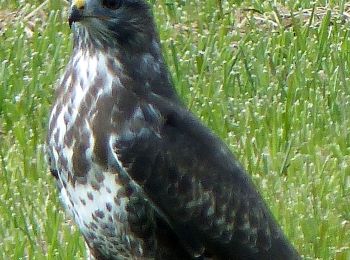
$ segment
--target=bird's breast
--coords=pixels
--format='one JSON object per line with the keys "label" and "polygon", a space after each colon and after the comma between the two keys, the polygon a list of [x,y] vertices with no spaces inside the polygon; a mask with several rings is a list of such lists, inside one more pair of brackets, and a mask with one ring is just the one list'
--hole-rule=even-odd
{"label": "bird's breast", "polygon": [[[111,61],[109,57],[100,53],[91,54],[81,51],[77,51],[69,64],[57,90],[57,98],[51,113],[47,141],[48,152],[51,169],[55,170],[58,174],[57,182],[60,189],[61,200],[73,217],[87,240],[89,245],[106,256],[117,255],[128,257],[132,255],[141,257],[144,253],[143,247],[144,242],[132,232],[128,219],[130,200],[134,195],[132,190],[128,188],[128,182],[120,177],[115,168],[109,167],[109,159],[111,155],[111,138],[117,138],[118,121],[122,126],[124,122],[123,117],[125,111],[118,107],[118,93],[123,96],[123,87],[117,73],[110,73],[117,70],[119,65],[117,60]],[[132,108],[128,110],[137,112],[137,108]]]}

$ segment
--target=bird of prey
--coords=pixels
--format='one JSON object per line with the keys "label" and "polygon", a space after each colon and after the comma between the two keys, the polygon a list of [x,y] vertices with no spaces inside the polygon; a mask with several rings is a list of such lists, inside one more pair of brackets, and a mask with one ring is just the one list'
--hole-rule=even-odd
{"label": "bird of prey", "polygon": [[75,221],[84,237],[91,259],[299,259],[299,255],[286,238],[247,174],[233,156],[225,144],[184,107],[174,88],[169,72],[163,58],[157,31],[149,4],[143,0],[72,0],[70,4],[69,23],[73,31],[74,45],[70,59],[56,91],[56,98],[50,117],[47,141],[49,163],[52,174],[56,178],[62,202]]}

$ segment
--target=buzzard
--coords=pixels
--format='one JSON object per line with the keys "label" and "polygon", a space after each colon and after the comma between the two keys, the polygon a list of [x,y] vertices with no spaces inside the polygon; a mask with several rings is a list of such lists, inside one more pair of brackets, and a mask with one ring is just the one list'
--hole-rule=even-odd
{"label": "buzzard", "polygon": [[74,48],[66,70],[57,88],[56,99],[50,117],[47,141],[50,169],[57,182],[61,200],[74,219],[85,239],[91,258],[96,259],[299,259],[298,253],[287,240],[250,179],[224,143],[194,117],[183,105],[176,93],[162,54],[157,32],[150,7],[144,0],[72,0],[70,9],[69,23],[73,30]]}

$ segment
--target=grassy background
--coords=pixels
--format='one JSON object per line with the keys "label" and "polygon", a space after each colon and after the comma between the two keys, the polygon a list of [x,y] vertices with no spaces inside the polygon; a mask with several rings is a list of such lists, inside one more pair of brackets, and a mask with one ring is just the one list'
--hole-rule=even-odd
{"label": "grassy background", "polygon": [[[346,15],[349,9],[345,1],[287,1],[252,1],[196,0],[188,1],[156,0],[153,4],[165,54],[179,92],[191,110],[195,113],[228,144],[251,175],[287,235],[305,259],[350,259],[350,60],[349,21]],[[49,175],[43,151],[47,122],[54,86],[65,65],[71,49],[70,32],[66,20],[65,5],[63,1],[50,0],[40,7],[41,1],[0,0],[0,259],[83,259],[85,252],[84,243],[75,227],[64,214],[58,201],[53,178]]]}

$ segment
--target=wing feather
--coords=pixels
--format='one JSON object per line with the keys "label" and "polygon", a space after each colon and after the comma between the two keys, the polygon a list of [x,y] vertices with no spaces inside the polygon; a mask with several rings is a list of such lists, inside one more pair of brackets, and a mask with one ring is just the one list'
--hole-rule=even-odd
{"label": "wing feather", "polygon": [[248,176],[225,145],[205,127],[190,113],[177,104],[156,95],[150,95],[145,103],[157,109],[162,117],[161,123],[157,126],[146,124],[132,135],[122,136],[116,142],[114,147],[118,152],[118,158],[128,170],[128,174],[139,186],[160,214],[166,221],[182,242],[187,251],[196,257],[206,254],[210,254],[222,259],[234,259],[243,257],[247,259],[269,259],[273,254],[284,259],[298,259],[297,254],[286,240],[258,192]]}

